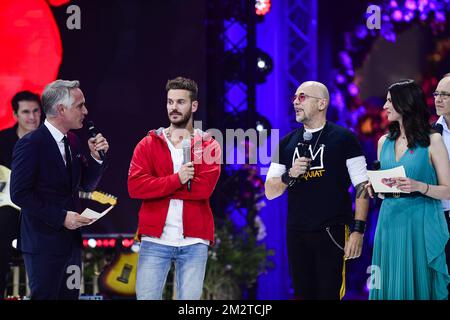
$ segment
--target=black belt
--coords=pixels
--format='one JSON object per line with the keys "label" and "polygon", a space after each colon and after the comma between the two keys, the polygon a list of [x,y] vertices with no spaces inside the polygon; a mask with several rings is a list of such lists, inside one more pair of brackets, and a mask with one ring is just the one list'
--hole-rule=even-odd
{"label": "black belt", "polygon": [[413,197],[424,196],[419,192],[413,192],[409,193],[384,193],[384,197],[387,198],[400,198]]}

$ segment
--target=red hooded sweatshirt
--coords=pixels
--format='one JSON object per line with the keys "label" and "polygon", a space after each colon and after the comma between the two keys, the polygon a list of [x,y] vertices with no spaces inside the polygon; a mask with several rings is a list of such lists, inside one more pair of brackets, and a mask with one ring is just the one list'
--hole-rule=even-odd
{"label": "red hooded sweatshirt", "polygon": [[181,185],[178,174],[173,172],[173,164],[169,148],[163,134],[163,128],[150,131],[148,135],[139,142],[134,151],[129,170],[128,179],[128,189],[130,198],[141,199],[142,203],[139,214],[138,234],[161,238],[168,212],[170,200],[175,199],[183,200],[183,229],[185,237],[194,237],[209,240],[212,245],[214,242],[214,221],[209,202],[210,197],[218,180],[220,173],[221,150],[219,144],[209,135],[199,130],[195,130],[195,135],[191,142],[191,158],[194,163],[194,177],[191,182],[191,191],[187,191],[187,184]]}

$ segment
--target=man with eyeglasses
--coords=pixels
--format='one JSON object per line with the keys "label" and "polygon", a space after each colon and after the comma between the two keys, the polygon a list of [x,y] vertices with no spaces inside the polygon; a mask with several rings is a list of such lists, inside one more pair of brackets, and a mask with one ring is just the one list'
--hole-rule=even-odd
{"label": "man with eyeglasses", "polygon": [[[436,90],[433,94],[435,100],[436,114],[440,116],[436,123],[434,124],[434,128],[442,135],[443,139],[450,157],[450,93],[450,73],[446,73],[438,84]],[[444,209],[445,215],[449,230],[450,232],[450,200],[442,200],[442,204]],[[447,266],[450,273],[450,240],[446,247],[446,252]],[[450,298],[450,285],[449,288],[449,300]]]}
{"label": "man with eyeglasses", "polygon": [[[290,133],[280,141],[279,150],[273,158],[266,178],[265,193],[269,200],[279,197],[287,190],[288,194],[287,243],[289,265],[296,298],[310,300],[341,300],[345,292],[345,259],[357,258],[361,255],[365,225],[369,204],[368,197],[364,188],[368,180],[365,158],[360,144],[352,132],[327,120],[326,115],[330,99],[326,86],[319,82],[309,81],[300,85],[295,94],[293,101],[297,122],[304,124]],[[356,188],[355,215],[353,213],[351,197],[348,191],[351,183]],[[348,226],[352,226],[350,236]]]}

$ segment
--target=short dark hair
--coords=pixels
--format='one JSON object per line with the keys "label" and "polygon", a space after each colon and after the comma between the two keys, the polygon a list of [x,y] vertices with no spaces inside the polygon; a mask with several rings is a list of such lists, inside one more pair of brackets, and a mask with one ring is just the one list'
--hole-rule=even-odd
{"label": "short dark hair", "polygon": [[175,89],[181,89],[186,90],[190,92],[190,95],[191,101],[197,101],[198,92],[198,88],[197,83],[193,80],[179,76],[177,78],[169,80],[168,81],[166,85],[166,89],[167,93],[170,90]]}
{"label": "short dark hair", "polygon": [[15,114],[17,114],[19,109],[19,102],[24,101],[36,101],[41,108],[41,101],[39,95],[34,93],[30,91],[24,90],[26,91],[21,91],[16,93],[13,97],[11,103],[12,101],[12,107]]}

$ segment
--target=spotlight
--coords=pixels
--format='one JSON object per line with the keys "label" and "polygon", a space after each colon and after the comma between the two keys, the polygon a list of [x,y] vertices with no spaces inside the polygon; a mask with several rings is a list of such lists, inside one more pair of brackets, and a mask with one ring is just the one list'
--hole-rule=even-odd
{"label": "spotlight", "polygon": [[257,83],[264,83],[268,74],[272,71],[273,66],[273,62],[270,56],[266,53],[259,49],[256,49],[256,52],[252,52],[244,50],[236,51],[229,50],[225,52],[225,56],[224,60],[225,66],[225,79],[228,81],[244,81],[251,79],[251,75],[254,75],[255,81]]}
{"label": "spotlight", "polygon": [[266,67],[266,63],[265,61],[260,59],[261,58],[258,58],[257,63],[258,68],[260,69],[264,69]]}
{"label": "spotlight", "polygon": [[266,78],[268,74],[272,71],[273,66],[273,62],[270,56],[266,53],[259,49],[257,49],[256,60],[256,82],[258,83],[262,83],[266,81]]}
{"label": "spotlight", "polygon": [[131,247],[131,251],[135,253],[138,253],[140,249],[140,245],[139,242],[135,241],[134,241]]}
{"label": "spotlight", "polygon": [[97,246],[97,242],[94,238],[90,238],[88,241],[88,246],[92,248],[95,248]]}
{"label": "spotlight", "polygon": [[264,129],[264,125],[262,124],[258,121],[257,120],[256,130],[259,132],[263,131]]}
{"label": "spotlight", "polygon": [[257,114],[256,121],[256,125],[255,127],[258,132],[263,132],[261,131],[267,130],[267,134],[270,135],[271,133],[271,125],[268,119],[259,114]]}
{"label": "spotlight", "polygon": [[267,129],[267,134],[270,135],[272,127],[270,121],[265,117],[258,113],[250,118],[247,110],[243,110],[233,115],[226,117],[224,121],[224,124],[227,129],[235,129],[233,130],[241,129],[245,131],[251,129],[261,132]]}
{"label": "spotlight", "polygon": [[17,249],[17,239],[14,239],[11,244],[14,249]]}
{"label": "spotlight", "polygon": [[258,15],[265,15],[270,11],[271,5],[271,0],[256,0],[255,7],[257,16]]}

